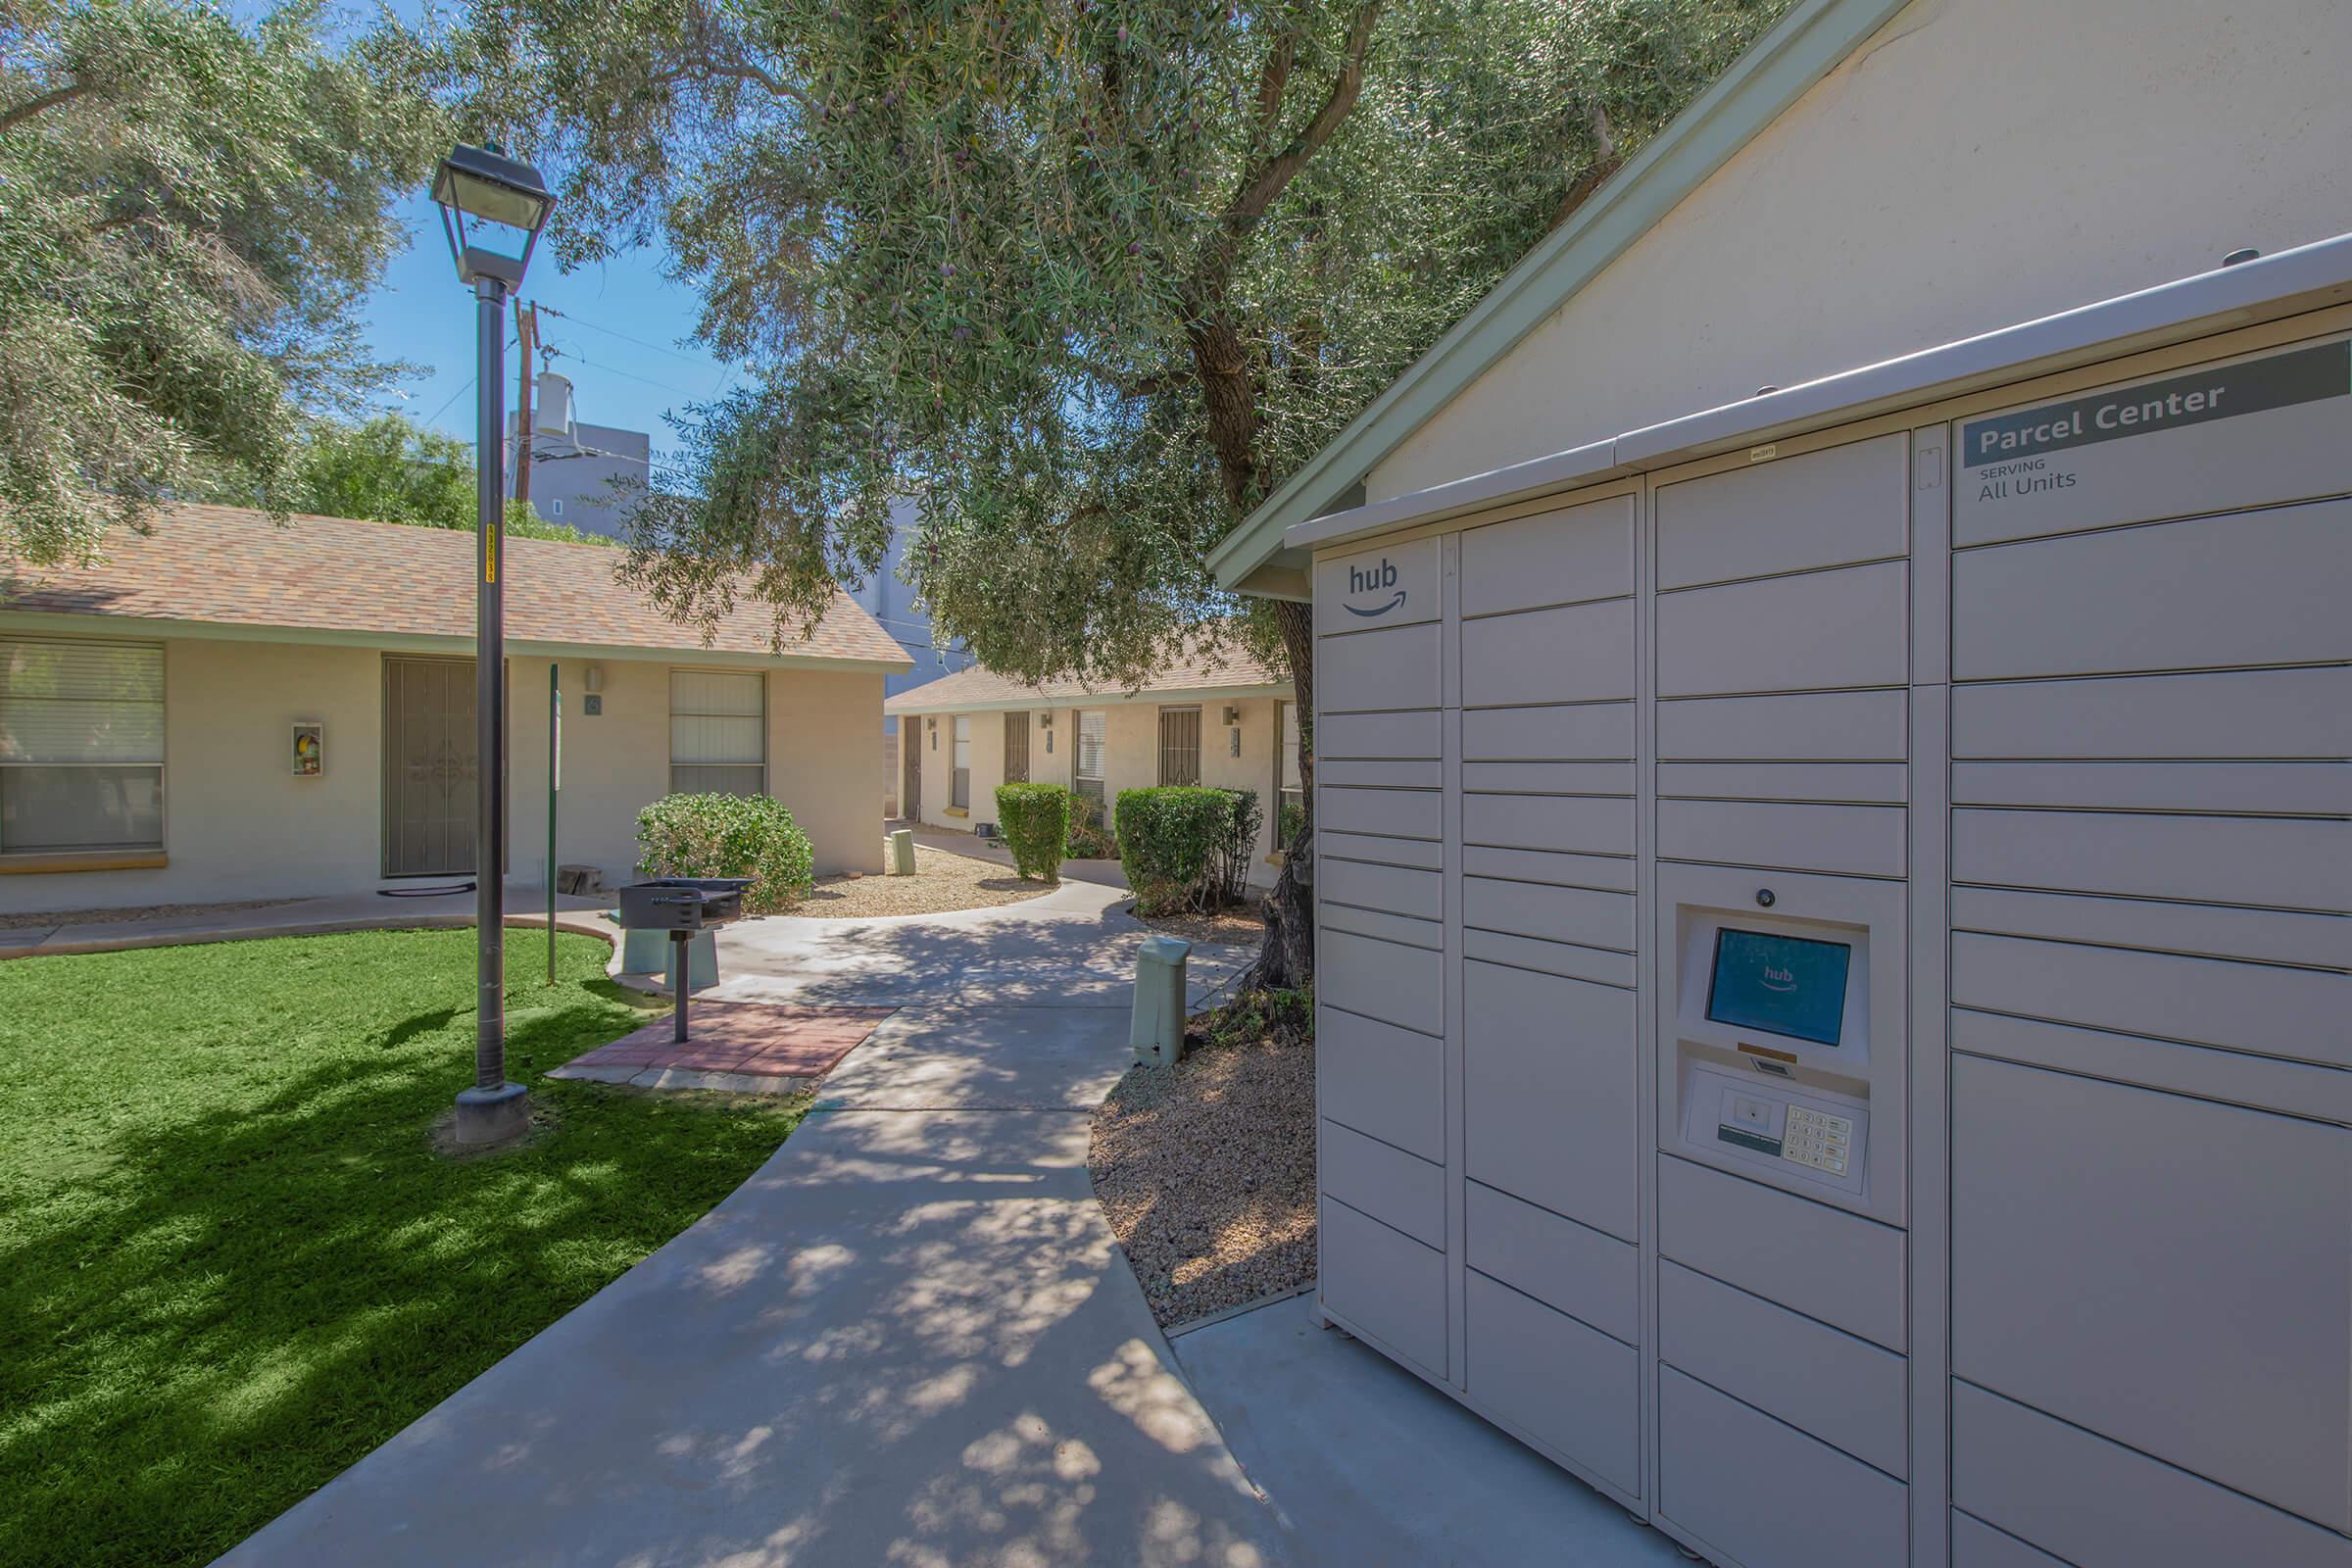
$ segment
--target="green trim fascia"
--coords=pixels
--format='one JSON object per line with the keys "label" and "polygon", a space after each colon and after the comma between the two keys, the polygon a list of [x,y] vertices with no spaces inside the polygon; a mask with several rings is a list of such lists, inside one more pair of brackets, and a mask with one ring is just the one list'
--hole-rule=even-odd
{"label": "green trim fascia", "polygon": [[1563,305],[1904,7],[1910,0],[1802,0],[1519,264],[1461,319],[1212,551],[1207,562],[1222,585],[1232,589],[1279,553],[1286,528],[1320,514]]}

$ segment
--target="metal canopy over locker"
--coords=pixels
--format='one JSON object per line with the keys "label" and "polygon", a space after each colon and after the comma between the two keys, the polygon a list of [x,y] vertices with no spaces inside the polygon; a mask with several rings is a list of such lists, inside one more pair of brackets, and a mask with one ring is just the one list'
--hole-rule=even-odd
{"label": "metal canopy over locker", "polygon": [[1658,468],[1594,462],[1584,486],[1478,510],[1391,504],[1385,536],[1330,517],[1293,531],[1316,550],[1321,1304],[1326,1315],[1725,1567],[2190,1568],[2230,1561],[2352,1568],[2352,312],[2336,308],[2033,378],[2026,355],[2007,385]]}

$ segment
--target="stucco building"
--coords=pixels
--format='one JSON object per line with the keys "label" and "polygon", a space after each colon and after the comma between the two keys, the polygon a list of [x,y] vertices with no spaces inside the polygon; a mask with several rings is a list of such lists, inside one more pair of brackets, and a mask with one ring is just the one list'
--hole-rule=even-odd
{"label": "stucco building", "polygon": [[1059,783],[1102,805],[1106,825],[1114,825],[1116,797],[1122,790],[1177,783],[1245,789],[1257,794],[1264,815],[1258,850],[1259,865],[1269,866],[1277,844],[1280,802],[1298,797],[1297,715],[1290,683],[1278,671],[1236,651],[1170,661],[1136,690],[1092,688],[1076,680],[1025,686],[978,666],[891,697],[884,711],[899,718],[905,749],[900,790],[906,815],[933,825],[973,830],[996,821],[995,789],[1011,778]]}
{"label": "stucco building", "polygon": [[[148,535],[117,535],[95,566],[0,566],[0,910],[22,911],[339,894],[472,873],[474,795],[473,538],[469,533],[308,515],[284,523],[237,508],[171,508]],[[507,543],[511,882],[544,886],[550,666],[564,691],[557,864],[592,864],[614,882],[634,869],[636,812],[671,790],[768,793],[787,805],[812,840],[818,871],[880,870],[880,765],[871,740],[885,676],[909,662],[867,614],[841,596],[811,635],[771,652],[771,617],[747,603],[704,639],[612,578],[613,550],[514,539]]]}

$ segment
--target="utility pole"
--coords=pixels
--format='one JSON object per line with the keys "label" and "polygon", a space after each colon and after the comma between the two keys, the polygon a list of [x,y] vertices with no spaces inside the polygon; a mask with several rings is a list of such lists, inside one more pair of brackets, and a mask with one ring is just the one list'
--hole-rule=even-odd
{"label": "utility pole", "polygon": [[532,389],[531,361],[537,333],[537,306],[527,306],[516,297],[514,307],[518,342],[518,363],[517,434],[514,497],[517,502],[528,503],[530,499],[531,446],[535,431],[535,416]]}

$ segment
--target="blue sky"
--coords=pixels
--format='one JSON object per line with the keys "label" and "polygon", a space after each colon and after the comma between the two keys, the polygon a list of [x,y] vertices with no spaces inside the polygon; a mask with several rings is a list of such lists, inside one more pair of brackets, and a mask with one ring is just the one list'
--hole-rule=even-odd
{"label": "blue sky", "polygon": [[[697,316],[695,295],[662,277],[662,253],[648,249],[565,274],[544,249],[535,259],[521,297],[564,314],[539,316],[543,338],[559,351],[552,367],[572,377],[580,421],[650,431],[658,454],[673,445],[663,415],[715,396],[735,379],[730,369],[685,340]],[[369,341],[379,358],[418,365],[386,402],[422,423],[470,441],[473,435],[474,317],[471,291],[458,281],[433,203],[420,191],[399,209],[412,239],[367,306],[364,318]],[[510,314],[506,369],[508,408],[513,407],[515,365]]]}

